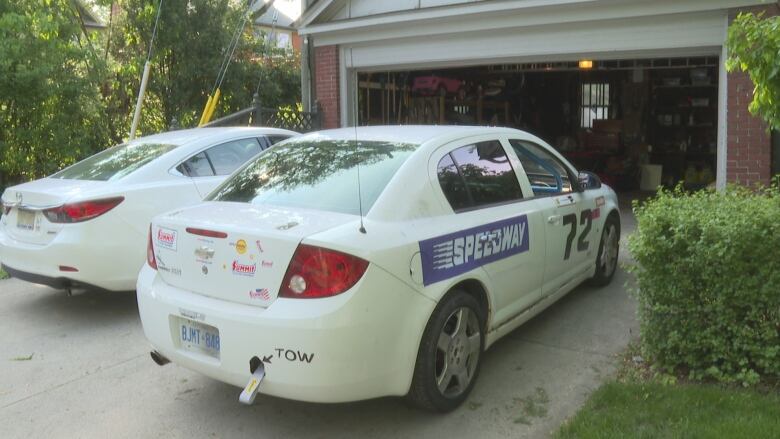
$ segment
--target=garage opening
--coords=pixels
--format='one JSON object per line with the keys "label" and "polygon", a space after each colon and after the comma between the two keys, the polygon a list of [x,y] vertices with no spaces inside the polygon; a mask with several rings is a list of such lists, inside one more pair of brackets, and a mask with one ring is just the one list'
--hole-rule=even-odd
{"label": "garage opening", "polygon": [[557,149],[580,169],[596,172],[604,181],[620,191],[654,190],[659,185],[670,187],[683,181],[686,188],[695,190],[715,183],[716,166],[718,105],[718,56],[622,60],[583,60],[575,62],[508,64],[460,68],[378,72],[358,72],[358,121],[359,125],[402,124],[440,124],[505,126],[523,129],[542,138]]}

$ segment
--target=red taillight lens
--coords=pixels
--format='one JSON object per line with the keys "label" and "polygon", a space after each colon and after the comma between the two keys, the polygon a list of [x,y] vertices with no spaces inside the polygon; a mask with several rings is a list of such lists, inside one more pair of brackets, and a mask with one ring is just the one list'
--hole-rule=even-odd
{"label": "red taillight lens", "polygon": [[43,213],[50,222],[55,223],[74,223],[86,221],[97,217],[106,213],[121,203],[125,197],[110,198],[73,203],[69,203],[58,207],[44,210]]}
{"label": "red taillight lens", "polygon": [[158,269],[154,252],[153,244],[152,239],[152,226],[150,225],[149,229],[147,249],[147,262],[149,266],[155,270]]}
{"label": "red taillight lens", "polygon": [[346,291],[356,284],[364,274],[368,266],[368,261],[340,252],[307,245],[299,245],[289,265],[282,284],[279,296],[289,298],[318,298],[334,296]]}

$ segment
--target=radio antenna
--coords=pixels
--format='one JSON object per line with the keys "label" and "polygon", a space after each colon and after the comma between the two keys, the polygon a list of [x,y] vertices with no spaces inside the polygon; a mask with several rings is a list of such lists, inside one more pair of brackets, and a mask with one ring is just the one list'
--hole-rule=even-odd
{"label": "radio antenna", "polygon": [[[355,142],[355,147],[357,162],[357,179],[358,199],[360,219],[360,224],[359,231],[364,234],[366,234],[366,230],[364,226],[363,217],[362,192],[361,189],[360,166],[360,147],[358,139],[359,107],[359,81],[355,88],[354,100],[353,123]],[[350,61],[352,58],[352,48],[350,48]]]}

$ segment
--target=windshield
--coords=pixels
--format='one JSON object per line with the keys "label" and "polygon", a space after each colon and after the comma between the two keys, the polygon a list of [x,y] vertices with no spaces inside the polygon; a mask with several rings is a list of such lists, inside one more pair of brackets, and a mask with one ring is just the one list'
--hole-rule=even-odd
{"label": "windshield", "polygon": [[178,145],[149,143],[134,143],[130,144],[123,144],[107,149],[69,167],[51,176],[51,178],[83,180],[110,181],[120,179],[176,147]]}
{"label": "windshield", "polygon": [[240,170],[214,191],[207,199],[215,201],[228,201],[298,207],[358,215],[360,211],[358,196],[358,162],[360,175],[360,190],[364,214],[370,209],[387,184],[406,159],[413,153],[417,146],[412,144],[372,141],[322,140],[289,141],[273,147]]}

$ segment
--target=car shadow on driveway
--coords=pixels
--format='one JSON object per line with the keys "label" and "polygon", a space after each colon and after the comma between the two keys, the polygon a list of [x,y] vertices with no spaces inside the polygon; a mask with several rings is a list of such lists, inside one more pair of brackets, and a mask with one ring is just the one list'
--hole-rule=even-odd
{"label": "car shadow on driveway", "polygon": [[195,420],[210,417],[215,434],[229,430],[248,437],[253,430],[263,437],[291,436],[318,437],[545,437],[576,411],[589,394],[614,370],[615,354],[622,350],[636,331],[635,306],[623,287],[629,276],[621,269],[610,286],[603,288],[579,287],[544,312],[499,341],[484,354],[480,377],[469,399],[457,411],[444,415],[431,414],[407,407],[400,398],[387,398],[344,404],[312,404],[259,395],[253,407],[239,406],[237,400],[239,389],[203,377],[189,378],[187,389],[176,395]]}

